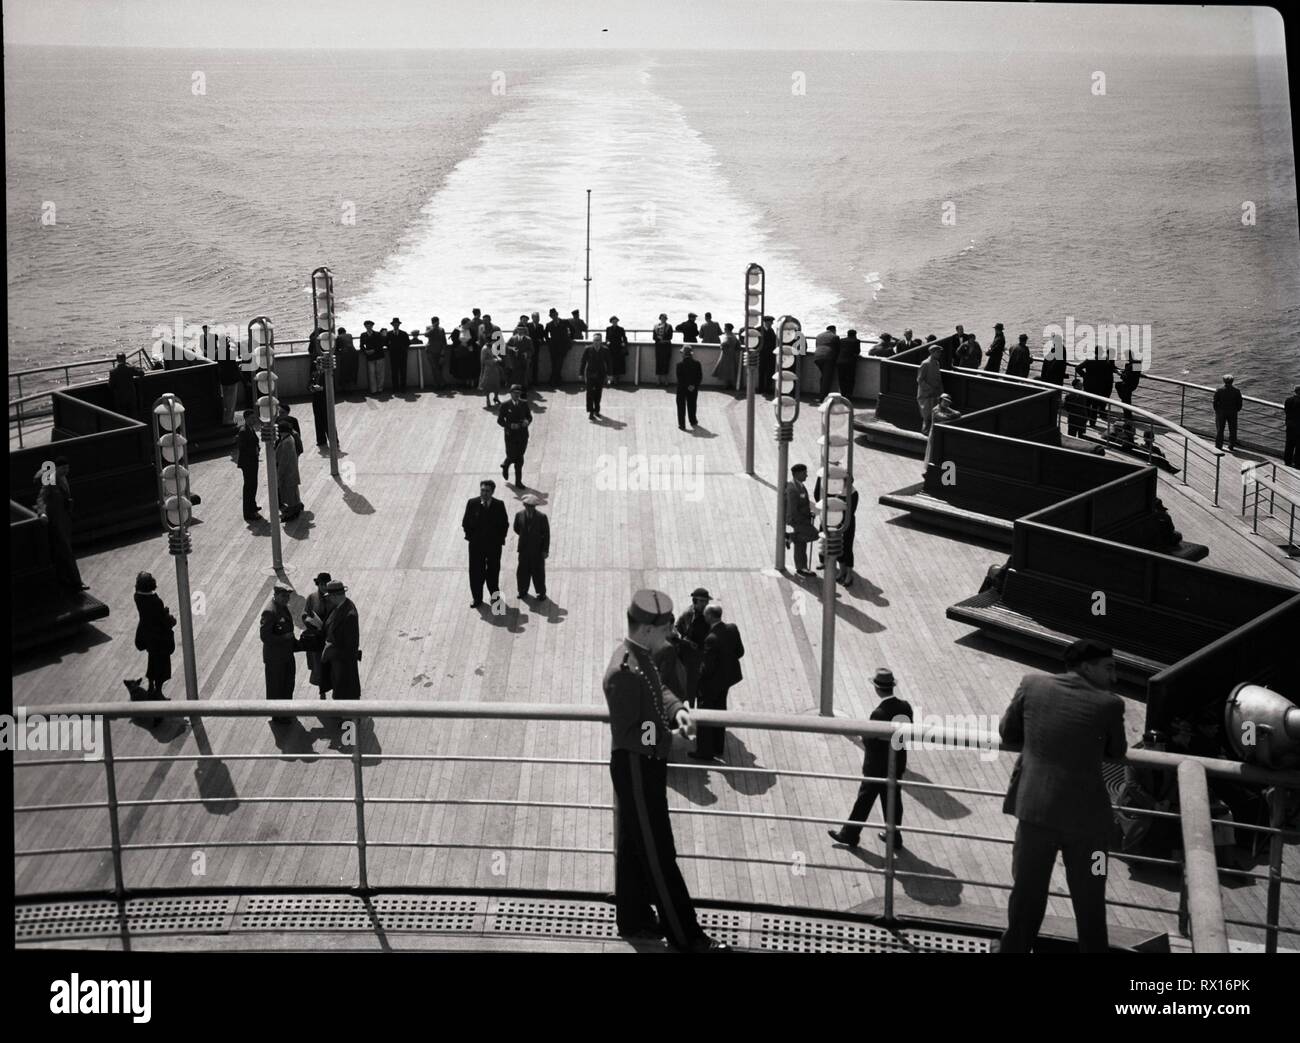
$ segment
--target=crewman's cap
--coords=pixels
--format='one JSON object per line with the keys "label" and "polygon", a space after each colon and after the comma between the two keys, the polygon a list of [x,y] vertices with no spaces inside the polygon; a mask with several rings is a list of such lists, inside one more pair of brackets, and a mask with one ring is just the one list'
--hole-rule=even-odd
{"label": "crewman's cap", "polygon": [[509,389],[511,393],[522,393],[522,387],[518,384],[514,384]]}
{"label": "crewman's cap", "polygon": [[707,600],[711,598],[710,592],[706,589],[702,587],[697,587],[690,595],[692,599],[703,599]]}
{"label": "crewman's cap", "polygon": [[347,588],[341,581],[332,580],[326,584],[325,591],[328,594],[340,594],[345,593]]}
{"label": "crewman's cap", "polygon": [[522,503],[527,506],[536,506],[540,505],[540,499],[536,494],[528,493],[522,499]]}
{"label": "crewman's cap", "polygon": [[693,312],[688,312],[688,319],[693,319],[697,317],[697,314]]}
{"label": "crewman's cap", "polygon": [[363,322],[363,326],[368,327],[373,327],[374,325],[373,320],[366,320]]}
{"label": "crewman's cap", "polygon": [[660,625],[673,621],[673,608],[671,600],[665,593],[653,590],[643,589],[634,594],[628,609],[628,617],[630,622],[642,624]]}
{"label": "crewman's cap", "polygon": [[873,676],[872,683],[878,690],[891,691],[895,688],[896,684],[894,676],[891,670],[887,668],[878,668]]}

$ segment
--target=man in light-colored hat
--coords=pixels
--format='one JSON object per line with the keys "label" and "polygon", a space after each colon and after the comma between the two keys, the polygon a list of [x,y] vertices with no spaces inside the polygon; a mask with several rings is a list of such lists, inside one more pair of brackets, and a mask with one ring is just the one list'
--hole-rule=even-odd
{"label": "man in light-colored hat", "polygon": [[695,729],[687,707],[660,677],[653,655],[667,642],[673,623],[672,602],[664,592],[642,589],[634,595],[627,611],[628,636],[615,648],[601,684],[609,710],[612,740],[610,771],[615,793],[615,881],[616,921],[619,934],[630,940],[651,942],[664,936],[677,951],[696,952],[725,951],[728,947],[709,938],[701,929],[688,891],[677,864],[675,843],[666,800],[667,765],[674,733],[693,736]]}
{"label": "man in light-colored hat", "polygon": [[[867,739],[864,743],[863,781],[849,816],[850,821],[837,830],[828,830],[830,837],[837,842],[856,848],[865,822],[877,798],[881,800],[882,813],[888,822],[888,800],[886,779],[891,741],[883,739]],[[896,682],[891,670],[881,667],[874,673],[873,684],[879,703],[870,715],[871,721],[913,722],[913,708],[907,701],[895,696]],[[896,762],[897,777],[901,778],[907,768],[907,750],[905,745],[899,745]],[[901,824],[903,813],[903,789],[898,787],[895,794],[895,825]],[[894,832],[894,845],[896,849],[904,846],[901,832]],[[887,842],[887,831],[877,834],[881,840]]]}
{"label": "man in light-colored hat", "polygon": [[540,503],[539,497],[529,492],[522,499],[523,509],[517,512],[513,520],[513,530],[518,538],[517,592],[520,600],[526,599],[531,585],[536,588],[538,603],[546,601],[545,562],[549,555],[550,535],[549,519],[537,509]]}
{"label": "man in light-colored hat", "polygon": [[928,358],[918,367],[917,382],[917,401],[922,423],[921,433],[928,436],[931,427],[933,412],[943,391],[942,370],[942,346],[936,342],[929,350]]}

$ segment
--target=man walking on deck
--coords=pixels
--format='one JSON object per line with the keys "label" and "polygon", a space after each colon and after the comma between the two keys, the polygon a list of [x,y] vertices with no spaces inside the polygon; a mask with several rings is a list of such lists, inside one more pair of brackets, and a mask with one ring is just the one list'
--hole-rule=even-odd
{"label": "man walking on deck", "polygon": [[540,501],[536,495],[530,493],[521,498],[525,508],[516,513],[513,523],[513,530],[518,537],[517,550],[517,593],[520,600],[526,599],[531,585],[536,589],[538,603],[546,601],[545,562],[549,555],[550,531],[548,518],[537,509]]}
{"label": "man walking on deck", "polygon": [[260,508],[256,501],[260,451],[257,431],[256,412],[252,409],[246,409],[243,414],[244,421],[237,438],[237,452],[236,463],[242,474],[243,482],[243,516],[245,521],[254,521],[260,519]]}
{"label": "man walking on deck", "polygon": [[679,952],[723,952],[730,947],[708,937],[701,928],[677,862],[675,843],[666,798],[667,767],[674,733],[692,736],[695,730],[688,709],[661,678],[653,656],[666,642],[673,622],[672,603],[665,593],[644,589],[635,593],[627,611],[628,637],[616,647],[601,683],[609,710],[611,733],[610,772],[615,794],[615,902],[618,934],[632,941],[652,941],[663,937]]}
{"label": "man walking on deck", "polygon": [[[863,780],[848,818],[850,822],[836,830],[828,830],[828,835],[836,842],[855,848],[859,845],[862,829],[877,799],[881,802],[882,815],[889,824],[887,776],[891,739],[865,739],[864,743]],[[875,673],[872,683],[879,702],[868,718],[874,722],[913,722],[913,709],[910,703],[895,695],[896,682],[891,670],[879,667]],[[903,788],[895,786],[894,803],[894,846],[896,850],[905,846],[899,829],[903,816]],[[896,779],[902,777],[907,768],[907,746],[900,743],[896,759]],[[887,844],[888,832],[882,831],[877,836]]]}
{"label": "man walking on deck", "polygon": [[1061,852],[1075,917],[1080,952],[1108,951],[1105,898],[1108,841],[1113,827],[1112,808],[1102,771],[1103,758],[1120,758],[1126,751],[1123,701],[1114,693],[1115,665],[1111,648],[1086,638],[1070,645],[1065,654],[1066,673],[1057,675],[1029,674],[1021,682],[998,727],[1003,742],[1023,746],[1013,771],[1003,810],[1019,819],[1012,856],[1013,886],[1008,905],[1008,924],[1001,941],[1001,952],[1028,952],[1033,947],[1044,915],[1057,851]]}
{"label": "man walking on deck", "polygon": [[523,488],[522,469],[529,438],[529,430],[532,420],[531,407],[522,400],[522,387],[516,384],[510,387],[510,399],[502,404],[498,412],[498,423],[504,430],[505,456],[501,466],[503,477],[508,483],[510,465],[515,466],[515,488]]}
{"label": "man walking on deck", "polygon": [[[698,679],[699,706],[704,709],[725,711],[729,689],[744,678],[739,661],[746,654],[738,626],[723,622],[723,607],[719,601],[710,601],[703,612],[707,633],[704,640]],[[687,755],[694,759],[708,761],[723,757],[725,750],[725,728],[711,725],[698,727],[697,750]]]}
{"label": "man walking on deck", "polygon": [[595,333],[591,344],[583,351],[579,366],[579,377],[583,381],[586,391],[586,409],[590,420],[600,415],[603,389],[609,377],[611,367],[609,353],[601,339],[601,334]]}
{"label": "man walking on deck", "polygon": [[485,480],[480,483],[480,496],[468,501],[463,515],[462,524],[465,538],[469,545],[469,578],[473,600],[470,607],[477,608],[482,605],[482,593],[485,582],[493,602],[499,598],[499,572],[501,552],[510,527],[504,504],[494,497],[495,481]]}
{"label": "man walking on deck", "polygon": [[1223,385],[1214,392],[1213,401],[1216,431],[1216,448],[1222,450],[1225,425],[1229,435],[1229,452],[1235,450],[1237,439],[1237,419],[1243,403],[1241,392],[1234,387],[1234,377],[1231,373],[1223,376]]}

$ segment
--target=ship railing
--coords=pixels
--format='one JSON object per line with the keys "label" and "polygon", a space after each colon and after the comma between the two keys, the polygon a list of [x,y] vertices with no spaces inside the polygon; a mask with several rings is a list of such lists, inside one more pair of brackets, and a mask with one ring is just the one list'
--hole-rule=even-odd
{"label": "ship railing", "polygon": [[[24,444],[24,424],[47,423],[52,416],[51,394],[55,391],[62,391],[103,381],[116,362],[116,355],[112,356],[30,368],[8,373],[12,395],[9,400],[9,416],[10,438],[16,436],[20,449]],[[129,363],[147,370],[151,365],[150,355],[144,348],[138,348],[126,353]],[[24,379],[27,383],[24,392]]]}
{"label": "ship railing", "polygon": [[1297,527],[1298,506],[1300,502],[1300,484],[1294,472],[1271,461],[1259,462],[1247,462],[1241,466],[1241,517],[1250,521],[1252,533],[1281,548],[1292,558],[1300,556],[1300,531]]}
{"label": "ship railing", "polygon": [[[383,889],[372,880],[370,852],[377,849],[513,852],[609,857],[611,849],[547,844],[472,843],[455,836],[381,838],[369,829],[372,809],[408,805],[568,811],[616,811],[611,803],[469,797],[379,796],[366,793],[366,766],[378,762],[535,765],[550,773],[576,768],[595,772],[601,793],[607,760],[482,754],[365,753],[365,727],[390,719],[406,722],[445,720],[541,722],[601,726],[609,717],[600,707],[498,703],[428,703],[375,700],[360,701],[204,701],[58,705],[38,708],[46,722],[103,720],[102,740],[93,755],[15,757],[14,768],[24,774],[71,766],[103,766],[105,800],[15,805],[15,860],[109,855],[113,874],[112,896],[121,899],[150,890],[131,888],[124,856],[145,852],[272,848],[341,848],[355,851],[356,878],[341,889],[365,894]],[[1284,826],[1288,800],[1300,787],[1300,772],[1268,770],[1239,762],[1136,749],[1109,763],[1128,769],[1176,773],[1179,811],[1117,806],[1128,814],[1181,823],[1182,847],[1174,858],[1099,851],[1107,863],[1163,869],[1182,877],[1178,906],[1107,899],[1109,909],[1154,912],[1190,938],[1195,951],[1227,951],[1228,925],[1263,933],[1266,951],[1276,952],[1280,936],[1300,937],[1300,926],[1280,923],[1283,888],[1296,888],[1300,879],[1283,875],[1283,847],[1298,837]],[[895,845],[898,800],[903,792],[1003,801],[1003,790],[898,777],[898,752],[906,742],[914,762],[929,750],[964,751],[988,760],[1016,751],[993,735],[962,723],[936,728],[931,720],[913,725],[796,715],[696,710],[695,723],[745,730],[890,741],[883,818],[860,823],[866,831],[884,830],[883,866],[831,864],[807,857],[802,869],[882,878],[884,920],[896,920],[896,888],[927,881],[1009,893],[1011,837],[945,827],[906,827],[913,851],[919,838],[951,839],[1001,850],[1006,873],[995,880],[900,868]],[[135,841],[124,838],[123,812],[136,821],[148,809],[220,803],[224,818],[234,802],[253,805],[351,805],[354,827],[350,836]],[[335,752],[214,752],[205,723],[217,718],[264,718],[272,711],[336,721],[341,735],[345,722],[352,722],[354,738]],[[263,762],[284,760],[350,763],[351,793],[331,796],[202,794],[202,779],[220,774],[227,762]],[[190,719],[200,752],[119,756],[114,752],[115,723],[139,718]],[[107,842],[23,848],[19,818],[82,811],[106,811]],[[121,797],[119,790],[124,767],[194,762],[199,794],[179,797]],[[822,815],[675,806],[672,815],[799,825],[813,833],[811,850],[825,845],[824,828],[859,824]],[[1269,810],[1268,825],[1211,818],[1208,779],[1259,788]],[[673,772],[714,771],[741,779],[755,776],[841,785],[840,803],[847,802],[862,776],[801,769],[672,763]],[[1213,840],[1215,826],[1238,831],[1268,844],[1266,872],[1216,867]],[[1224,915],[1220,878],[1266,888],[1263,919],[1230,919]],[[682,852],[678,858],[751,867],[790,867],[792,858],[742,851]],[[295,889],[340,890],[337,877],[295,881]],[[220,889],[235,891],[269,890],[259,882],[235,880]],[[107,893],[88,886],[47,893],[60,895]],[[19,897],[37,900],[43,894],[24,890]],[[29,788],[48,793],[46,781]],[[1051,890],[1050,897],[1067,898],[1066,892]],[[278,824],[287,831],[296,817]]]}

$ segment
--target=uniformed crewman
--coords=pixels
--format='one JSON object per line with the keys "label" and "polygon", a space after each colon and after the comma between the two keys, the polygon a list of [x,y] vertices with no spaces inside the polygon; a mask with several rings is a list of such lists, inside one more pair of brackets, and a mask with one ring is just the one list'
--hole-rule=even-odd
{"label": "uniformed crewman", "polygon": [[[297,647],[292,616],[289,608],[290,588],[277,584],[273,590],[272,596],[261,613],[259,630],[263,649],[267,700],[292,699],[295,680],[295,652]],[[290,719],[285,716],[271,717],[272,723],[283,723]]]}
{"label": "uniformed crewman", "polygon": [[508,483],[509,479],[508,469],[512,463],[515,470],[515,488],[523,488],[522,475],[522,467],[529,437],[529,426],[532,421],[531,407],[521,399],[522,389],[520,385],[516,384],[510,388],[510,400],[501,406],[498,413],[498,424],[504,429],[505,447],[505,458],[501,465],[503,477]]}
{"label": "uniformed crewman", "polygon": [[620,935],[637,941],[665,937],[677,951],[696,952],[726,951],[729,947],[708,937],[699,926],[692,902],[676,861],[676,851],[666,799],[667,765],[674,731],[691,737],[695,729],[687,708],[660,678],[652,655],[666,642],[674,621],[671,600],[661,592],[643,589],[635,594],[627,611],[628,637],[617,647],[603,677],[603,690],[609,709],[612,738],[610,771],[615,793],[615,877],[616,921]]}

